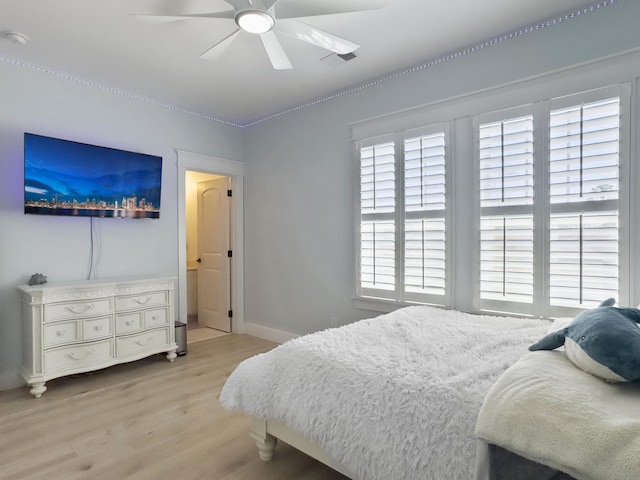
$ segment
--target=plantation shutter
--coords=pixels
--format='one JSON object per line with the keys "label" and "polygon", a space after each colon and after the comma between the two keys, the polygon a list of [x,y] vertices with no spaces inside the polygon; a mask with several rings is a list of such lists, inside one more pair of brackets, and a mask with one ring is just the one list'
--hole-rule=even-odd
{"label": "plantation shutter", "polygon": [[361,293],[365,295],[393,298],[395,289],[396,260],[395,223],[396,202],[395,197],[395,141],[385,141],[368,146],[363,146],[360,150],[360,253],[359,272]]}
{"label": "plantation shutter", "polygon": [[633,209],[639,198],[632,186],[639,174],[630,157],[635,143],[631,120],[638,107],[632,100],[637,84],[626,82],[555,98],[521,96],[517,106],[474,114],[480,109],[505,104],[517,97],[511,90],[498,100],[478,98],[478,105],[457,100],[441,108],[426,107],[419,111],[356,123],[352,127],[355,167],[360,170],[354,182],[356,209],[355,233],[356,263],[355,306],[382,312],[400,305],[424,303],[478,311],[489,311],[549,317],[572,316],[613,296],[620,305],[637,304],[634,279],[640,262],[632,249],[640,229],[640,218]]}
{"label": "plantation shutter", "polygon": [[550,305],[589,308],[595,306],[608,297],[618,298],[619,284],[619,231],[620,99],[616,97],[585,103],[580,103],[551,110],[549,132],[550,165],[549,180],[550,220]]}
{"label": "plantation shutter", "polygon": [[404,228],[404,281],[405,297],[410,300],[425,300],[431,296],[444,296],[446,275],[446,176],[445,172],[446,152],[446,135],[440,126],[435,133],[428,133],[404,139],[404,207],[405,211]]}
{"label": "plantation shutter", "polygon": [[533,237],[534,233],[533,212],[533,191],[534,185],[533,162],[533,115],[528,114],[496,120],[479,124],[478,133],[480,210],[479,294],[481,306],[488,307],[493,302],[514,302],[531,304],[533,300]]}

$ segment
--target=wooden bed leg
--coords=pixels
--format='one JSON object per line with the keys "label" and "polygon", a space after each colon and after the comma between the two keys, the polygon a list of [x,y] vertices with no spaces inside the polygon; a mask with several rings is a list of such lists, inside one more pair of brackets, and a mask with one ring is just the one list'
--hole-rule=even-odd
{"label": "wooden bed leg", "polygon": [[274,456],[274,453],[277,441],[277,438],[267,432],[267,422],[264,418],[256,418],[253,419],[252,429],[250,434],[256,441],[256,443],[260,460],[267,462],[272,460]]}

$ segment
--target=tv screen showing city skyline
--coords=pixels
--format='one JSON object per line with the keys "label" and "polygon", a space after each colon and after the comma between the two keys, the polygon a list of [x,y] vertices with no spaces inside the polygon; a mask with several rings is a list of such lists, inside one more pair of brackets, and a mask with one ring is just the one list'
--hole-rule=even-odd
{"label": "tv screen showing city skyline", "polygon": [[29,133],[24,134],[24,169],[25,213],[33,214],[129,218],[159,218],[160,208],[162,168],[162,157],[48,137]]}

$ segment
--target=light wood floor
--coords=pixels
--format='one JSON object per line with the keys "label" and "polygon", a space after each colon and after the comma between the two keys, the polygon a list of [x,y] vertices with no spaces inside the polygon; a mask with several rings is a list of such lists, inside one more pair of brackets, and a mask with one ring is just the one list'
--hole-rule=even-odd
{"label": "light wood floor", "polygon": [[26,387],[0,393],[0,480],[69,480],[80,479],[103,480],[135,479],[280,480],[297,479],[324,480],[346,478],[281,442],[276,449],[276,458],[267,464],[260,461],[253,441],[249,436],[249,418],[239,413],[230,413],[221,407],[217,398],[226,378],[241,360],[273,348],[274,343],[244,335],[229,335],[188,344],[188,354],[171,363],[159,355],[129,364],[115,366],[98,372],[53,380],[47,383],[48,391],[39,399],[32,398]]}

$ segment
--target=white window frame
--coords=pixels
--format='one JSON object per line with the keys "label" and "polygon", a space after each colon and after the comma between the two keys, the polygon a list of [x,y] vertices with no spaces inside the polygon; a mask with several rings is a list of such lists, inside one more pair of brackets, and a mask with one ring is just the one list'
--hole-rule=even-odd
{"label": "white window frame", "polygon": [[[356,304],[362,308],[372,308],[376,310],[388,310],[404,305],[417,304],[450,305],[451,278],[450,258],[451,230],[451,210],[449,206],[451,129],[449,122],[440,122],[425,126],[409,129],[399,132],[362,139],[354,142],[355,175],[356,221],[355,249],[356,255],[356,287],[355,298],[360,301]],[[444,213],[445,229],[445,287],[445,295],[434,295],[406,292],[405,287],[405,204],[404,141],[407,139],[444,132],[445,144],[445,200],[446,204]],[[360,152],[364,148],[393,141],[395,149],[395,209],[394,213],[395,231],[395,287],[394,291],[363,288],[361,278],[361,254],[360,250],[361,240],[360,175]],[[433,214],[424,214],[425,218]],[[380,307],[386,304],[388,308]]]}
{"label": "white window frame", "polygon": [[[474,166],[473,170],[474,178],[475,197],[474,208],[474,224],[476,228],[478,237],[474,247],[474,266],[473,271],[474,305],[477,309],[482,310],[517,312],[525,314],[533,314],[533,309],[528,307],[527,303],[482,299],[480,293],[480,272],[481,268],[480,253],[480,227],[483,209],[480,200],[480,171],[479,130],[481,125],[527,116],[534,116],[533,105],[525,105],[475,116],[472,123],[473,133]],[[536,157],[535,120],[534,123],[534,165],[534,201],[533,205],[503,206],[486,207],[485,211],[489,210],[498,215],[508,216],[517,213],[533,215],[534,223],[534,283],[536,278],[535,267],[535,220],[536,216],[535,209],[536,167],[535,155]]]}
{"label": "white window frame", "polygon": [[[523,108],[533,110],[534,120],[534,279],[533,300],[531,304],[482,299],[480,295],[480,242],[479,237],[475,251],[474,286],[474,309],[505,312],[548,317],[574,316],[584,308],[550,305],[549,297],[550,243],[549,231],[551,208],[549,196],[549,120],[551,110],[616,97],[620,97],[620,156],[618,213],[619,217],[619,271],[618,275],[619,293],[618,304],[628,305],[631,297],[630,272],[629,268],[631,257],[629,248],[630,208],[630,126],[631,86],[627,83],[615,85],[541,101]],[[476,198],[480,199],[479,164],[479,125],[500,118],[514,118],[522,111],[514,108],[475,116],[473,121],[475,178]],[[481,214],[478,200],[474,217],[479,230]],[[599,205],[594,208],[584,212],[598,211]]]}
{"label": "white window frame", "polygon": [[[364,297],[374,298],[386,301],[392,301],[396,300],[396,291],[398,287],[398,270],[399,266],[398,255],[398,233],[397,224],[398,212],[402,208],[398,198],[398,150],[397,135],[385,135],[368,139],[358,142],[357,153],[357,167],[358,171],[357,180],[358,215],[357,228],[357,251],[358,253],[356,262],[357,266],[357,296]],[[395,184],[394,186],[395,204],[393,213],[370,214],[367,216],[386,221],[392,220],[396,226],[394,242],[395,255],[394,276],[394,290],[379,289],[363,287],[361,279],[362,276],[361,253],[360,247],[361,243],[361,234],[362,216],[360,208],[361,191],[360,186],[361,150],[367,148],[389,143],[394,143],[394,164]]]}

